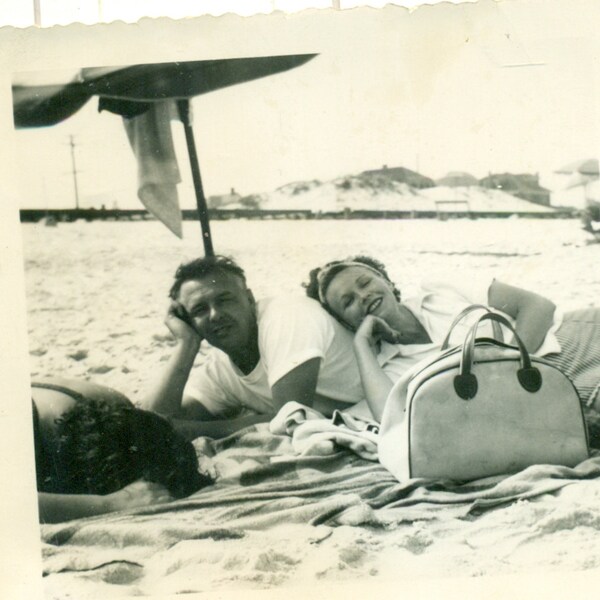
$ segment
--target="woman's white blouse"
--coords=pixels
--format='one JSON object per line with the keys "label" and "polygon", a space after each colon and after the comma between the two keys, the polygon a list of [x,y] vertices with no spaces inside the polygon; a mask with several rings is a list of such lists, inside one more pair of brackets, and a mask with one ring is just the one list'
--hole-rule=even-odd
{"label": "woman's white blouse", "polygon": [[[383,370],[395,382],[410,369],[439,350],[453,320],[458,313],[471,304],[481,304],[488,305],[488,292],[493,280],[453,283],[437,281],[423,282],[419,291],[415,296],[403,301],[403,305],[411,311],[424,327],[433,342],[425,344],[413,344],[407,345],[382,343],[378,357],[378,361]],[[536,355],[540,356],[560,352],[561,348],[555,334],[562,322],[562,312],[557,308],[554,315],[553,323]],[[467,332],[482,311],[474,311],[464,318],[460,324],[455,327],[450,342],[451,346],[463,342]],[[480,325],[481,336],[492,336],[491,322],[485,322]],[[490,309],[505,316],[513,325],[515,319],[498,310]],[[505,339],[512,337],[505,334]]]}

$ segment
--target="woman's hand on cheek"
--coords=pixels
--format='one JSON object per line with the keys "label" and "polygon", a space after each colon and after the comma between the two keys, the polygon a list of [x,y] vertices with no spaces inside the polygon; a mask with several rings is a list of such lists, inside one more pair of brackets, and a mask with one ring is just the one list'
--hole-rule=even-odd
{"label": "woman's hand on cheek", "polygon": [[401,334],[392,328],[381,318],[371,315],[367,315],[363,320],[356,332],[355,337],[355,343],[360,344],[367,343],[373,348],[379,341],[385,341],[392,344],[400,342]]}

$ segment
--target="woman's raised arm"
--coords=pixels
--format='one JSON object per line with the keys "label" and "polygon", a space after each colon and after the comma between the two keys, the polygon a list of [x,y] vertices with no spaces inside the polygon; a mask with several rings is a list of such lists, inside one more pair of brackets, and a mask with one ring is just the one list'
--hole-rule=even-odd
{"label": "woman's raised arm", "polygon": [[488,297],[489,306],[507,314],[515,319],[517,333],[529,352],[535,353],[542,344],[552,324],[556,306],[552,301],[540,295],[521,288],[510,285],[494,280],[489,288]]}

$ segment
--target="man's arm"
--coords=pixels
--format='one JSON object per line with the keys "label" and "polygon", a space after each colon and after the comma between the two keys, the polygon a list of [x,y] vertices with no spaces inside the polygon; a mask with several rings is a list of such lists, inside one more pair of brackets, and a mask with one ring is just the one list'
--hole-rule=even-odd
{"label": "man's arm", "polygon": [[312,408],[315,399],[317,383],[321,360],[319,357],[310,359],[294,368],[278,380],[272,387],[272,394],[275,414],[287,402],[294,401]]}
{"label": "man's arm", "polygon": [[312,408],[328,417],[336,410],[343,410],[348,408],[348,403],[333,399],[317,393],[316,389],[321,359],[315,358],[302,363],[277,381],[272,387],[272,393],[274,408],[274,413],[265,416],[265,420],[270,420],[286,402],[294,401]]}
{"label": "man's arm", "polygon": [[529,352],[535,352],[540,348],[553,322],[554,313],[556,306],[549,299],[529,291],[494,280],[490,287],[488,295],[489,305],[507,314],[515,319],[516,330],[521,340]]}
{"label": "man's arm", "polygon": [[201,338],[191,327],[177,316],[177,303],[173,302],[169,308],[165,323],[175,338],[176,344],[174,351],[160,375],[156,383],[142,403],[142,408],[153,411],[166,416],[173,417],[182,415],[182,405],[183,393],[201,343]]}
{"label": "man's arm", "polygon": [[171,419],[171,423],[176,431],[178,431],[186,440],[190,441],[203,436],[215,439],[225,437],[234,433],[245,427],[259,423],[270,421],[275,414],[270,413],[265,414],[254,414],[236,418],[201,421],[201,420],[177,418]]}
{"label": "man's arm", "polygon": [[317,357],[303,362],[280,378],[271,388],[273,403],[273,411],[268,413],[248,415],[241,417],[226,419],[220,419],[212,414],[196,401],[185,402],[182,411],[183,418],[171,418],[171,424],[189,441],[201,436],[216,438],[224,437],[250,425],[270,421],[285,403],[294,401],[316,409],[325,414],[333,413],[333,408],[346,408],[347,404],[334,401],[316,393],[317,381],[320,367],[321,359]]}
{"label": "man's arm", "polygon": [[149,394],[144,398],[141,407],[163,415],[173,417],[181,415],[183,392],[188,379],[198,351],[198,346],[181,342],[178,342],[174,351]]}
{"label": "man's arm", "polygon": [[[259,324],[259,342],[262,360],[269,377],[274,410],[276,412],[287,402],[294,401],[313,408],[326,415],[332,415],[334,408],[347,408],[349,403],[342,403],[316,392],[322,362],[334,343],[336,322],[316,301],[305,297],[283,296],[274,299],[267,305]],[[351,346],[348,350],[351,357]]]}

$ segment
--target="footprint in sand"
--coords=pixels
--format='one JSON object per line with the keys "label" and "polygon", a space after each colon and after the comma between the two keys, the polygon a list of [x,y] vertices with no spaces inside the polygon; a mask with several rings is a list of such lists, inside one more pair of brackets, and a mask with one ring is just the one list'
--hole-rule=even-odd
{"label": "footprint in sand", "polygon": [[161,334],[157,333],[152,335],[152,339],[155,341],[159,342],[174,343],[175,341],[173,337],[170,333],[165,334]]}
{"label": "footprint in sand", "polygon": [[86,350],[77,350],[76,352],[66,355],[70,358],[77,361],[80,361],[87,358],[88,356],[88,351]]}
{"label": "footprint in sand", "polygon": [[98,366],[90,367],[88,371],[93,374],[104,374],[114,369],[114,367],[113,366],[105,365],[100,365]]}

